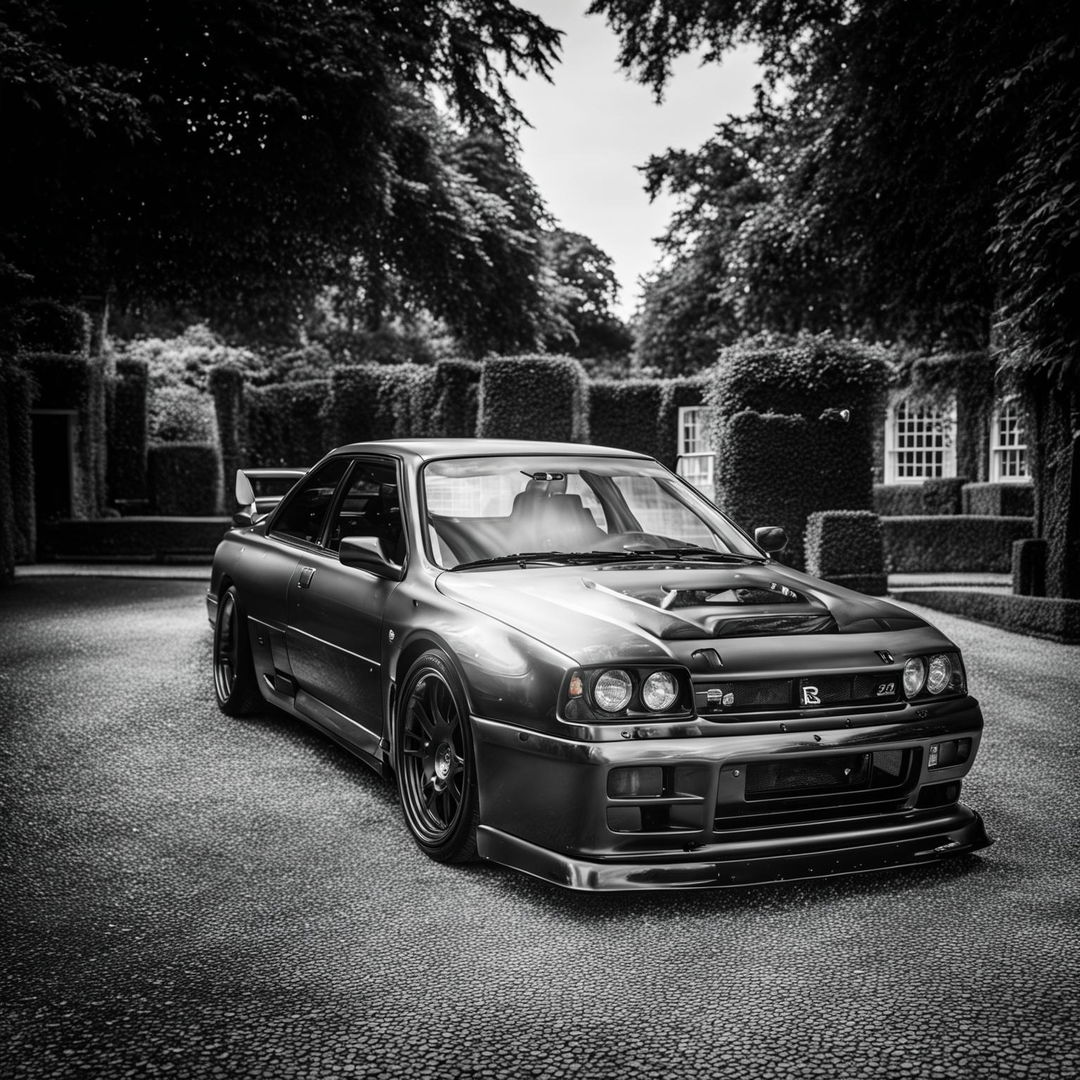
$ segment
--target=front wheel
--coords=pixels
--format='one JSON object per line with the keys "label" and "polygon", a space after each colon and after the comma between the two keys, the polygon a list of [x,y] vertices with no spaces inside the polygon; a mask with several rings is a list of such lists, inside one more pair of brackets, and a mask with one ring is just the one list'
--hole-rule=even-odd
{"label": "front wheel", "polygon": [[256,711],[262,703],[258,691],[247,626],[236,588],[231,585],[221,596],[214,628],[213,655],[213,672],[217,703],[222,712],[232,716],[242,716]]}
{"label": "front wheel", "polygon": [[422,655],[410,668],[403,685],[395,745],[395,772],[405,820],[419,848],[439,862],[467,862],[475,858],[478,805],[476,773],[468,711],[458,675],[444,654],[435,649]]}

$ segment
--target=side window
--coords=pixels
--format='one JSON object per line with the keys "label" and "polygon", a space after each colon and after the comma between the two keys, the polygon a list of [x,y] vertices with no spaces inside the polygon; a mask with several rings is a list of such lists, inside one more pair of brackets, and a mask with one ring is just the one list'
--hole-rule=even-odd
{"label": "side window", "polygon": [[383,541],[384,549],[395,563],[402,564],[405,556],[405,538],[396,471],[391,464],[358,461],[331,524],[327,545],[330,550],[338,550],[343,538],[355,536],[377,537]]}
{"label": "side window", "polygon": [[350,458],[333,458],[311,474],[303,481],[301,486],[282,508],[274,522],[272,533],[315,543],[321,538],[324,523],[336,489],[350,463]]}

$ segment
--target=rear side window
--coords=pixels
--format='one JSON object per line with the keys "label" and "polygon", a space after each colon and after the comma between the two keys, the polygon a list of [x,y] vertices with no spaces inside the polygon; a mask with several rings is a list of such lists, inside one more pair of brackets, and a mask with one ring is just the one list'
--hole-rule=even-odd
{"label": "rear side window", "polygon": [[272,528],[272,533],[317,544],[321,537],[333,496],[336,489],[350,463],[350,459],[342,457],[332,459],[314,471],[306,478],[277,515]]}

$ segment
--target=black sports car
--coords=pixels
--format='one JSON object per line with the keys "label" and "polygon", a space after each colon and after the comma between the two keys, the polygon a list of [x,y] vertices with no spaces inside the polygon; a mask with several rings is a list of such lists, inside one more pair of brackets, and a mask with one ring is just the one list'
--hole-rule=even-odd
{"label": "black sports car", "polygon": [[784,541],[782,529],[760,529],[754,541],[690,486],[651,458],[613,449],[541,442],[419,439],[350,445],[335,450],[308,472],[267,516],[261,518],[241,475],[237,493],[247,506],[216,551],[208,600],[217,702],[230,715],[274,705],[314,725],[377,769],[395,775],[406,822],[422,851],[443,862],[483,857],[574,889],[616,889],[734,885],[911,865],[987,846],[981,817],[958,800],[978,748],[983,721],[955,644],[910,611],[797,573],[771,558]]}

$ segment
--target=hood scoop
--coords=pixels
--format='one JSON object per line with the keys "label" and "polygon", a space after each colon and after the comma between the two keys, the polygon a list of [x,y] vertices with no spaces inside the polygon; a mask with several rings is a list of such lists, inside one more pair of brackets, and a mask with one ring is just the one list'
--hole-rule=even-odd
{"label": "hood scoop", "polygon": [[776,582],[753,582],[718,581],[715,586],[690,588],[666,585],[638,585],[617,589],[583,578],[582,585],[639,607],[638,623],[641,628],[662,639],[679,640],[836,632],[837,625],[827,606],[819,600]]}

